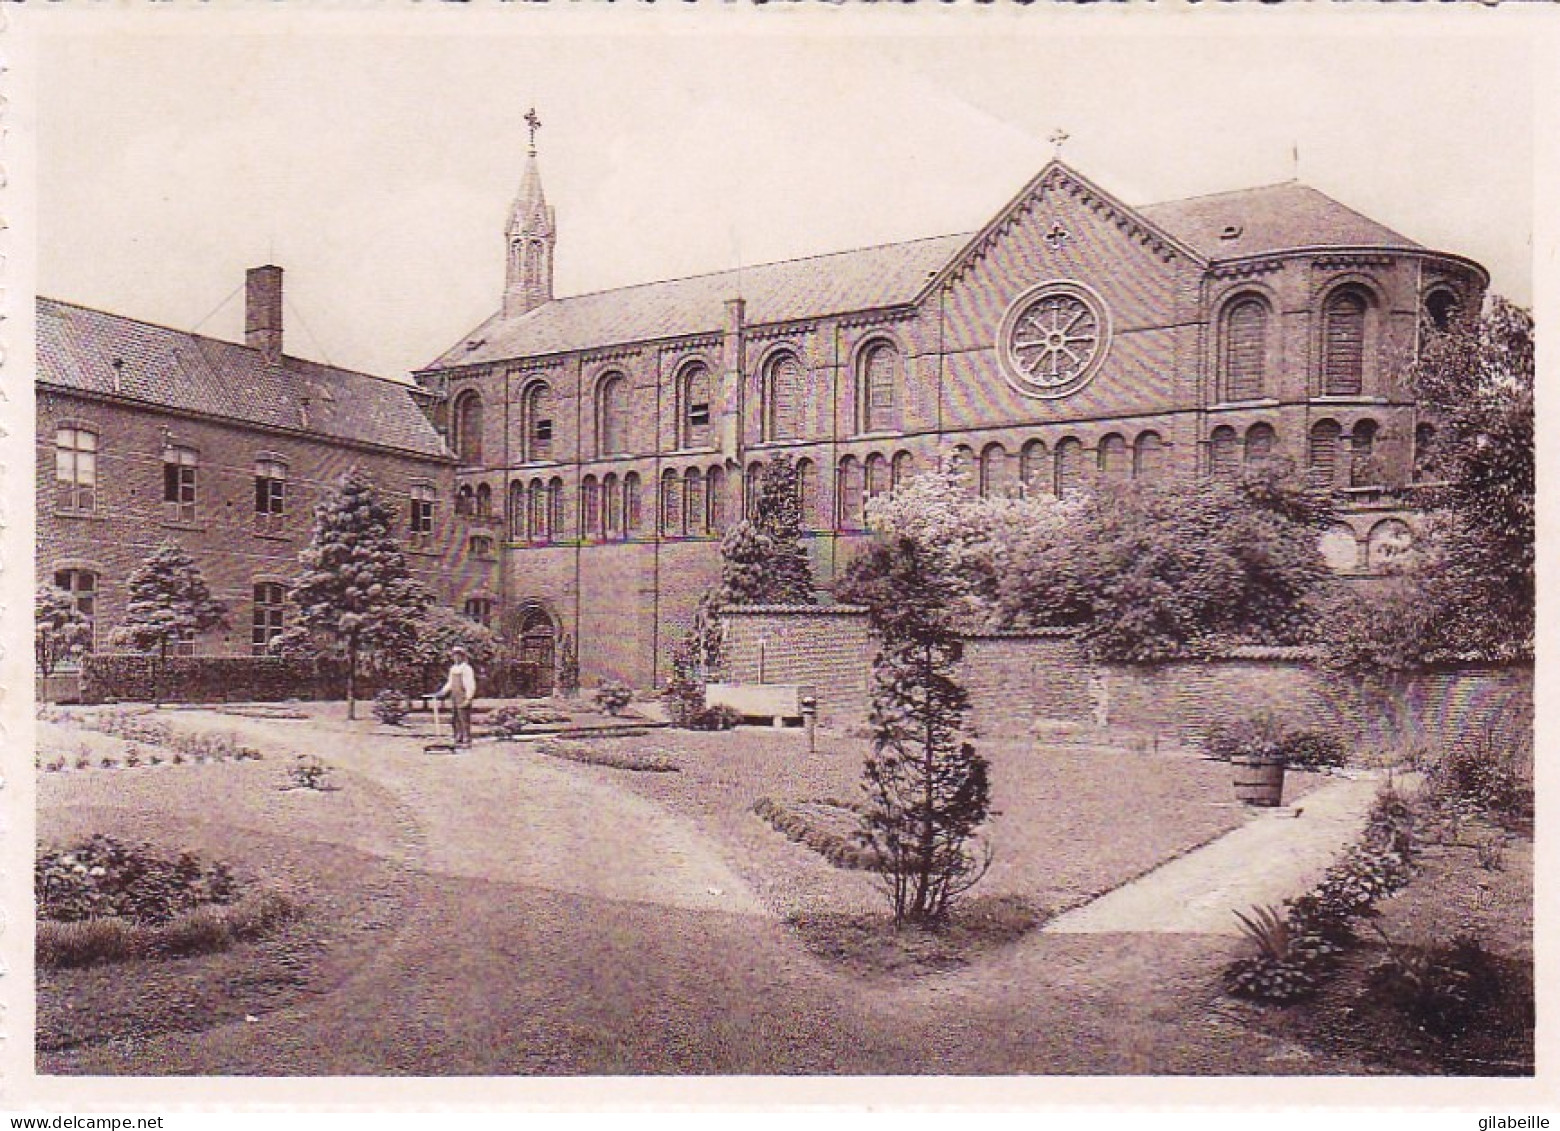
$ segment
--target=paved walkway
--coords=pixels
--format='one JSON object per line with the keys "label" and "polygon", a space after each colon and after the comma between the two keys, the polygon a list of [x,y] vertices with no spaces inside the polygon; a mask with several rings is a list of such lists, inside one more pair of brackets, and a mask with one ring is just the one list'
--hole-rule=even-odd
{"label": "paved walkway", "polygon": [[1295,807],[1265,811],[1238,829],[1050,922],[1044,930],[1063,934],[1164,933],[1239,935],[1239,926],[1232,911],[1277,904],[1314,886],[1339,852],[1357,836],[1382,781],[1374,776],[1339,780],[1301,797]]}

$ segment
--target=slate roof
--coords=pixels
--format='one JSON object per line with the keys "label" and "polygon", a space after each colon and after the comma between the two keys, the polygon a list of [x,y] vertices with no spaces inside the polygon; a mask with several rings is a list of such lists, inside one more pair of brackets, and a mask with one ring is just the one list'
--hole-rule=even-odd
{"label": "slate roof", "polygon": [[[638,285],[558,299],[511,319],[497,313],[425,368],[431,370],[719,331],[724,324],[724,302],[740,293],[747,300],[746,319],[749,324],[768,324],[906,304],[916,300],[929,279],[965,249],[976,232],[911,241],[761,265],[731,271]],[[1134,210],[1210,262],[1314,246],[1367,246],[1423,251],[1423,247],[1308,186],[1292,182],[1142,206]],[[1222,232],[1232,224],[1241,230],[1237,239],[1223,239]]]}
{"label": "slate roof", "polygon": [[841,252],[557,299],[511,320],[496,314],[426,368],[437,369],[682,335],[720,332],[725,322],[725,302],[740,294],[745,301],[748,324],[767,324],[898,305],[913,301],[932,276],[972,238],[966,233]]}
{"label": "slate roof", "polygon": [[[37,298],[37,383],[50,387],[121,398],[254,426],[307,432],[334,440],[355,441],[432,458],[449,457],[445,444],[413,399],[411,385],[289,356],[276,366],[267,366],[256,349],[41,297]],[[118,394],[114,389],[116,360],[120,360]],[[303,425],[303,401],[307,398],[307,428]]]}
{"label": "slate roof", "polygon": [[[1313,246],[1362,246],[1425,250],[1420,245],[1306,185],[1292,182],[1142,206],[1135,210],[1210,260],[1234,258]],[[1235,239],[1221,236],[1227,226],[1240,230]]]}

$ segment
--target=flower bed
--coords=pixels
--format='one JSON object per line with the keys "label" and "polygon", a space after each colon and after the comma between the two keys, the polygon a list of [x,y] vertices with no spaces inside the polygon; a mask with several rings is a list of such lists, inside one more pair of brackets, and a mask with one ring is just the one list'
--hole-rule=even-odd
{"label": "flower bed", "polygon": [[876,853],[861,842],[861,809],[855,803],[833,799],[822,799],[790,803],[779,802],[769,797],[762,797],[754,804],[753,811],[783,835],[819,853],[837,867],[861,870],[876,870],[880,862]]}
{"label": "flower bed", "polygon": [[68,848],[40,852],[35,862],[35,894],[38,918],[37,961],[48,966],[84,965],[127,958],[207,952],[259,934],[296,913],[293,903],[282,895],[241,882],[225,862],[206,865],[191,853],[168,854],[146,844],[128,845],[108,836],[96,835]]}
{"label": "flower bed", "polygon": [[678,772],[680,767],[673,752],[657,747],[641,747],[619,750],[597,744],[563,739],[549,739],[536,744],[536,750],[551,757],[630,771],[659,773]]}

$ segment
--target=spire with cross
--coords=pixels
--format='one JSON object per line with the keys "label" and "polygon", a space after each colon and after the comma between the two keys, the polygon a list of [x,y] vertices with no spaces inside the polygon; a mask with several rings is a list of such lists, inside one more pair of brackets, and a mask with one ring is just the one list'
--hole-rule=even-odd
{"label": "spire with cross", "polygon": [[534,156],[536,152],[536,134],[541,127],[542,123],[533,105],[528,111],[524,118],[529,131],[529,153]]}
{"label": "spire with cross", "polygon": [[1049,136],[1048,140],[1053,147],[1053,157],[1059,159],[1061,155],[1062,148],[1071,136],[1064,129],[1058,128]]}

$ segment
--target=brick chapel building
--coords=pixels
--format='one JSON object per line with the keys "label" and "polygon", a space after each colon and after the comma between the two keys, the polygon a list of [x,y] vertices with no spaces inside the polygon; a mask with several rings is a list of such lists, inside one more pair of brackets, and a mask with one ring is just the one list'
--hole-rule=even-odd
{"label": "brick chapel building", "polygon": [[245,344],[226,342],[45,298],[37,299],[36,545],[38,582],[69,590],[91,620],[99,649],[124,615],[128,577],[164,539],[174,539],[193,556],[216,597],[227,604],[229,624],[184,645],[191,652],[214,655],[259,655],[292,615],[284,594],[312,532],[313,506],[349,467],[368,473],[398,517],[398,536],[413,572],[445,602],[454,590],[472,587],[464,572],[489,566],[464,561],[465,526],[450,515],[454,460],[419,402],[423,395],[415,386],[287,356],[283,349],[282,269],[267,265],[247,273]]}
{"label": "brick chapel building", "polygon": [[575,642],[584,683],[615,677],[641,687],[665,681],[668,655],[717,570],[721,532],[743,514],[747,485],[767,457],[787,451],[801,467],[807,542],[820,585],[832,580],[865,537],[864,502],[954,446],[967,451],[983,492],[1035,489],[1065,495],[1100,477],[1165,481],[1237,473],[1244,464],[1281,457],[1331,483],[1346,501],[1345,522],[1324,538],[1326,556],[1342,573],[1367,575],[1412,537],[1411,488],[1435,433],[1399,380],[1424,334],[1478,314],[1489,276],[1470,259],[1426,248],[1315,190],[1295,182],[1133,207],[1055,159],[979,230],[574,296],[553,295],[556,217],[544,194],[533,145],[505,235],[507,278],[500,310],[416,375],[458,457],[456,506],[501,525],[500,568],[460,598],[492,601],[502,628],[546,668],[566,635]]}

